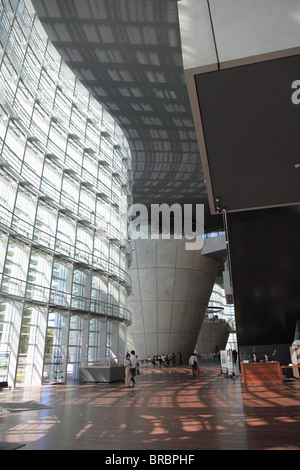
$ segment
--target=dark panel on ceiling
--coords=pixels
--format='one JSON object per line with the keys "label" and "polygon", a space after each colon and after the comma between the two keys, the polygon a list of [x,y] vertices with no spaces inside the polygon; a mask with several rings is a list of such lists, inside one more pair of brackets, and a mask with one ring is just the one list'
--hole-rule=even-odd
{"label": "dark panel on ceiling", "polygon": [[236,321],[238,340],[239,346],[266,344],[291,344],[294,338],[296,318],[300,318],[300,273],[299,269],[300,257],[300,206],[284,207],[228,214],[228,228]]}
{"label": "dark panel on ceiling", "polygon": [[300,94],[292,87],[292,83],[300,79],[300,55],[196,75],[196,82],[210,173],[211,182],[214,198],[220,196],[221,206],[231,210],[268,207],[300,203],[300,168],[295,170],[295,164],[300,163],[300,104],[292,104],[292,94],[300,99]]}

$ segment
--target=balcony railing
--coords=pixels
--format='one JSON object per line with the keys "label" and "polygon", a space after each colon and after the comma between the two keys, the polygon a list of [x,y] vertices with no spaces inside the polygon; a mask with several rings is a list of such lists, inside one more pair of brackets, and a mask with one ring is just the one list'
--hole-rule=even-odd
{"label": "balcony railing", "polygon": [[[102,231],[106,233],[109,239],[114,239],[122,246],[124,246],[129,254],[131,253],[131,248],[127,239],[121,232],[120,230],[116,229],[110,224],[104,222],[95,214],[90,211],[89,212],[79,203],[70,198],[66,194],[62,193],[43,177],[42,178],[31,169],[23,162],[24,173],[22,175],[32,186],[41,191],[47,196],[57,203],[68,209],[76,216],[82,217],[83,219],[88,221],[90,224],[95,225]],[[3,144],[2,152],[0,157],[16,172],[21,173],[22,163],[21,159],[0,139],[0,143]],[[123,200],[110,190],[99,180],[97,182],[97,188],[94,188],[98,194],[102,194],[114,203],[118,205],[121,210],[125,211],[126,207],[122,201]]]}
{"label": "balcony railing", "polygon": [[36,244],[51,250],[55,254],[63,255],[69,260],[75,263],[83,263],[88,267],[96,271],[100,271],[106,274],[110,277],[118,280],[123,283],[128,290],[131,290],[131,279],[128,273],[117,265],[106,259],[100,257],[90,252],[80,249],[73,245],[57,238],[53,235],[38,228],[21,218],[15,215],[1,204],[0,205],[0,222],[5,226],[13,230],[18,234],[22,236]]}
{"label": "balcony railing", "polygon": [[51,308],[65,309],[83,314],[89,314],[93,316],[98,316],[114,318],[130,325],[132,321],[132,315],[131,311],[119,305],[101,301],[58,290],[54,288],[38,285],[34,283],[13,277],[4,273],[0,273],[0,294],[13,298],[40,303]]}

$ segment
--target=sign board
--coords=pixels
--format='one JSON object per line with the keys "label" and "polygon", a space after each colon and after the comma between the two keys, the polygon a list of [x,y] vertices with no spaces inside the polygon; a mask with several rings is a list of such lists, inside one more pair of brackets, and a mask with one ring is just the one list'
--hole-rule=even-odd
{"label": "sign board", "polygon": [[233,360],[232,351],[230,350],[221,350],[220,352],[221,368],[222,374],[226,374],[230,376],[232,376],[234,372],[233,367]]}

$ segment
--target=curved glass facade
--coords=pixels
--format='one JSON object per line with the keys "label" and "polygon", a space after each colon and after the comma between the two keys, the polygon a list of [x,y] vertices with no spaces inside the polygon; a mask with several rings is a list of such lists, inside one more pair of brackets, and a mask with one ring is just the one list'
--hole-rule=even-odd
{"label": "curved glass facade", "polygon": [[127,325],[131,324],[131,315],[127,305],[127,297],[132,287],[128,273],[131,251],[127,236],[127,209],[131,201],[131,160],[128,144],[121,130],[111,117],[93,98],[70,71],[47,38],[28,0],[0,0],[0,339],[0,360],[9,359],[7,378],[10,385],[61,382],[77,379],[80,363],[91,364],[100,359],[111,358],[116,361],[125,355]]}

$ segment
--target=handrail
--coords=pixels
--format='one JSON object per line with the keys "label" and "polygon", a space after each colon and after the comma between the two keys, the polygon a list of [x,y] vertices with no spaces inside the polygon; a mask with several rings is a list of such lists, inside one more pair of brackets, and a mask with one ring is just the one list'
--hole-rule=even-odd
{"label": "handrail", "polygon": [[84,314],[115,318],[123,321],[129,325],[132,321],[132,314],[130,310],[115,304],[101,301],[58,290],[54,288],[38,285],[32,282],[19,279],[11,276],[4,273],[0,273],[1,282],[0,293],[13,298],[19,298],[23,300],[38,302],[52,308],[61,308]]}
{"label": "handrail", "polygon": [[46,248],[59,255],[65,255],[66,258],[74,262],[83,263],[92,269],[103,271],[110,277],[116,277],[121,281],[125,283],[127,288],[131,289],[132,284],[131,279],[128,273],[117,265],[110,261],[78,248],[71,244],[59,239],[52,235],[31,224],[23,219],[15,215],[11,211],[0,204],[0,222],[13,230],[18,234],[23,236],[29,240]]}
{"label": "handrail", "polygon": [[[83,208],[82,205],[74,201],[63,193],[61,193],[49,182],[35,173],[32,169],[29,170],[34,174],[35,178],[31,178],[31,183],[37,190],[40,186],[40,189],[44,194],[49,196],[56,202],[60,204],[67,209],[71,209],[77,217],[81,215],[85,218],[92,224],[92,214]],[[99,224],[99,229],[103,230],[107,233],[109,238],[116,239],[120,245],[125,247],[129,255],[131,251],[128,240],[121,232],[110,225],[101,221],[99,217],[93,215],[95,219],[95,223]],[[12,167],[15,172],[17,168],[21,169],[22,162],[18,156],[4,143],[2,150],[1,158],[3,158],[8,165]],[[18,173],[22,179],[22,172],[19,170]],[[0,144],[4,141],[0,138]],[[23,165],[27,165],[24,162]],[[12,161],[13,165],[10,164]]]}

